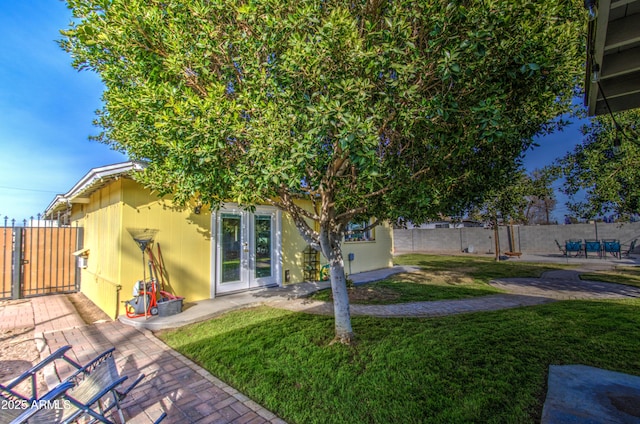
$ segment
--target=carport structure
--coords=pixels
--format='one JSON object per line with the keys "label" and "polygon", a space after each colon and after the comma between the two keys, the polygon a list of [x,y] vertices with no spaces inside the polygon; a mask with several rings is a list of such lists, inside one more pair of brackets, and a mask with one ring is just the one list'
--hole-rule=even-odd
{"label": "carport structure", "polygon": [[588,26],[587,55],[587,62],[585,80],[585,103],[589,116],[601,115],[640,107],[640,0],[585,0],[585,6],[589,11],[591,19]]}

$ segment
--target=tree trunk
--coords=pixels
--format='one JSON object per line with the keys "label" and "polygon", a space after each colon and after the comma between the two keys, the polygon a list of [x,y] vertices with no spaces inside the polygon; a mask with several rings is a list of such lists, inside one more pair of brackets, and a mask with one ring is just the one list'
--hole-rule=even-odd
{"label": "tree trunk", "polygon": [[351,344],[354,340],[354,334],[352,329],[351,322],[348,293],[342,253],[340,243],[325,243],[332,237],[328,236],[324,240],[321,236],[321,245],[322,251],[329,263],[330,267],[330,278],[333,297],[335,329],[335,337],[334,342],[339,342],[345,344]]}
{"label": "tree trunk", "polygon": [[495,255],[495,259],[496,261],[500,261],[500,248],[499,231],[497,218],[496,217],[493,224],[494,228],[495,248],[496,250]]}
{"label": "tree trunk", "polygon": [[[323,191],[322,206],[322,212],[320,216],[310,216],[301,208],[295,205],[290,194],[285,190],[281,190],[280,195],[281,202],[271,202],[276,206],[290,214],[300,234],[312,248],[322,253],[329,263],[331,287],[334,301],[335,342],[350,344],[354,341],[354,335],[351,324],[348,293],[341,246],[344,223],[335,223],[335,209],[330,205],[334,203],[327,191]],[[305,218],[313,220],[320,226],[319,230],[313,230]]]}
{"label": "tree trunk", "polygon": [[351,344],[354,339],[354,335],[351,324],[349,300],[343,261],[341,253],[339,258],[334,260],[330,260],[330,274],[334,308],[335,324],[335,340],[345,344]]}

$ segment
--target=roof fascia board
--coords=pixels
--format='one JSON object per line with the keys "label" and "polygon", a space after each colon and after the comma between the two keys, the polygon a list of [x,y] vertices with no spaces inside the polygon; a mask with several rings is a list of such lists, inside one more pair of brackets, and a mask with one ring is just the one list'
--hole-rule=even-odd
{"label": "roof fascia board", "polygon": [[598,15],[595,22],[595,29],[592,40],[587,40],[587,66],[585,79],[586,105],[588,109],[588,115],[593,116],[595,112],[598,93],[598,84],[592,82],[592,68],[594,64],[601,65],[604,54],[604,46],[606,39],[610,9],[611,5],[610,0],[602,0],[598,2]]}
{"label": "roof fascia board", "polygon": [[129,161],[127,162],[104,166],[91,169],[76,185],[64,195],[64,197],[70,199],[76,196],[87,188],[97,180],[112,176],[123,175],[133,170],[141,170],[145,167],[141,163]]}
{"label": "roof fascia board", "polygon": [[51,213],[55,212],[56,208],[61,204],[80,203],[88,203],[88,199],[92,185],[106,178],[122,176],[134,171],[141,171],[147,166],[141,162],[128,161],[126,162],[93,168],[72,187],[67,193],[57,195],[45,211],[45,216]]}

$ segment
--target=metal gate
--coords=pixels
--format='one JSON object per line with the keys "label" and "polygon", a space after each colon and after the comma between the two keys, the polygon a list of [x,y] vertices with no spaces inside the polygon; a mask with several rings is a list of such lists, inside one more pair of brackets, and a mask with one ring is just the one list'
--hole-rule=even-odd
{"label": "metal gate", "polygon": [[7,217],[4,218],[4,226],[0,228],[0,243],[1,247],[0,256],[0,299],[12,299],[58,293],[66,293],[78,291],[80,276],[76,266],[76,257],[72,254],[82,246],[82,228],[59,225],[60,220],[41,220],[39,215],[37,220],[23,221],[21,225],[14,220],[9,221]]}

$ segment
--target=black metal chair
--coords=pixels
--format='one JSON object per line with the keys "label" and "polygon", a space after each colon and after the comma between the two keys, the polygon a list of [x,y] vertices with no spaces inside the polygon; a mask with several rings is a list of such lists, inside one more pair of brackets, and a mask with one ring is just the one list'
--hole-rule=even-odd
{"label": "black metal chair", "polygon": [[627,250],[623,252],[621,256],[627,257],[628,259],[635,248],[636,247],[637,239],[634,239],[630,244],[629,248]]}
{"label": "black metal chair", "polygon": [[[70,364],[77,369],[81,369],[83,366],[69,358],[66,354],[72,347],[67,345],[60,348],[43,360],[26,371],[6,385],[7,386],[0,384],[0,396],[11,397],[11,398],[20,399],[29,403],[40,398],[37,391],[37,375],[43,368],[57,360],[63,360]],[[16,390],[17,385],[29,380],[30,384],[31,393],[27,394],[21,393]]]}
{"label": "black metal chair", "polygon": [[562,254],[562,255],[566,256],[567,254],[566,249],[561,246],[557,239],[555,240],[554,240],[558,248]]}

